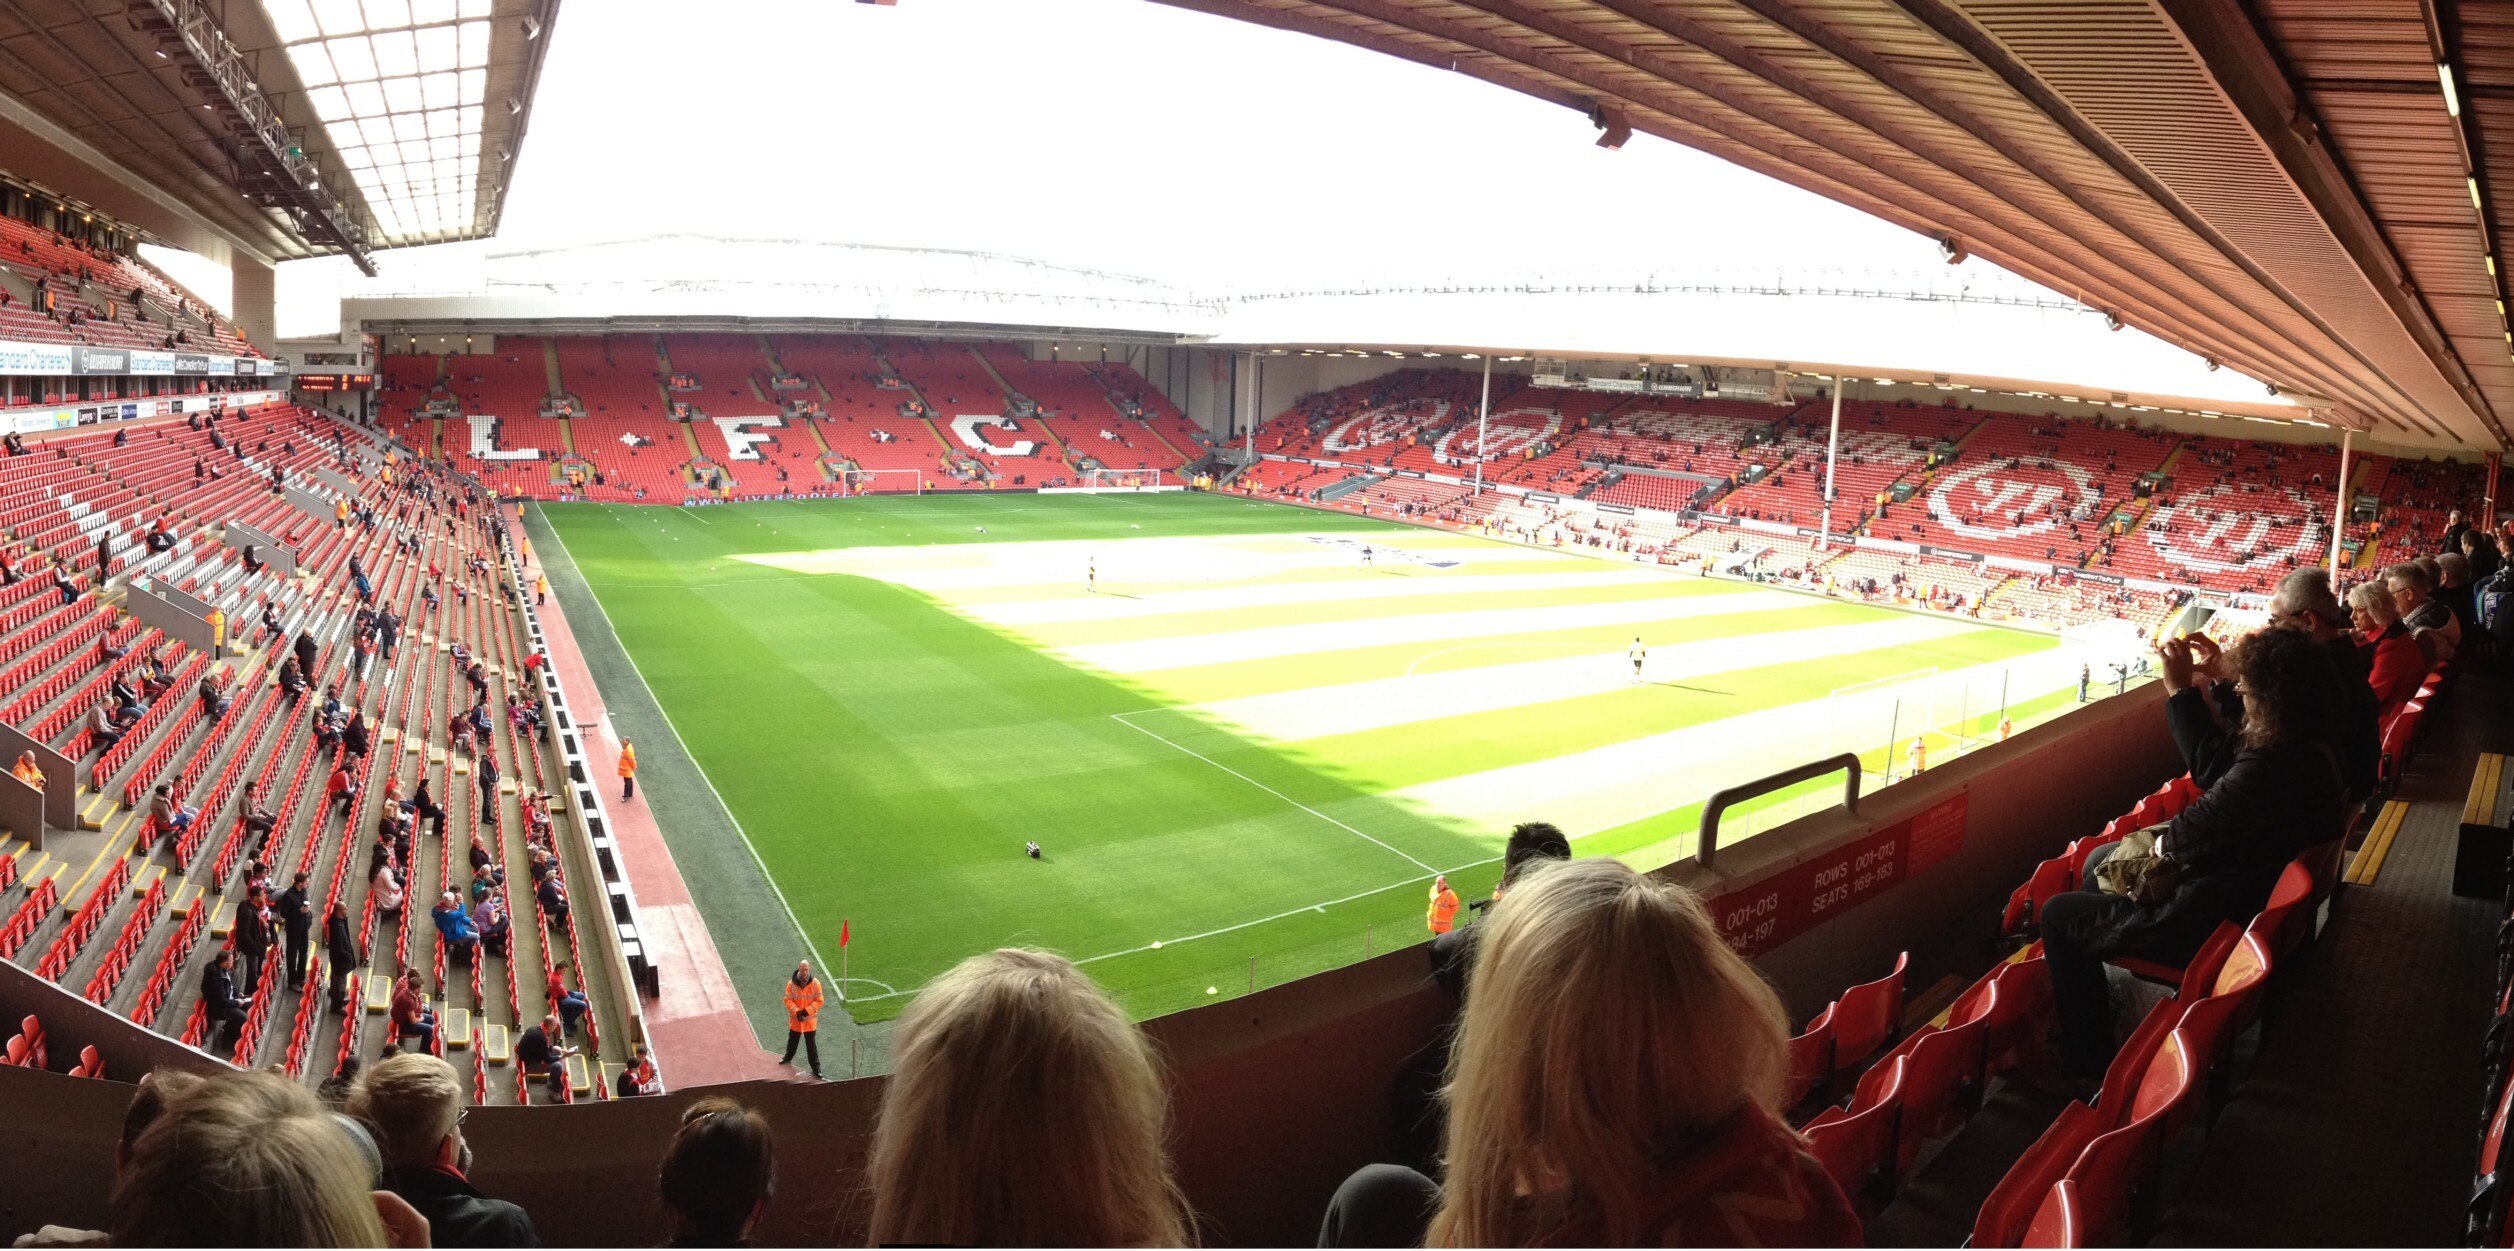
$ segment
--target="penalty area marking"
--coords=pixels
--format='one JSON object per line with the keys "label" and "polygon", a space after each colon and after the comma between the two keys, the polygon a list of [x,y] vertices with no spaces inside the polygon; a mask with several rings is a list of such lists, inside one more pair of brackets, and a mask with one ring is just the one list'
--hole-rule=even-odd
{"label": "penalty area marking", "polygon": [[1428,874],[1438,874],[1440,870],[1359,829],[1295,800],[1278,790],[1155,732],[1132,722],[1128,717],[1166,710],[1156,708],[1130,713],[1109,713],[1111,719],[1214,767],[1266,792],[1288,804],[1367,841],[1413,864]]}

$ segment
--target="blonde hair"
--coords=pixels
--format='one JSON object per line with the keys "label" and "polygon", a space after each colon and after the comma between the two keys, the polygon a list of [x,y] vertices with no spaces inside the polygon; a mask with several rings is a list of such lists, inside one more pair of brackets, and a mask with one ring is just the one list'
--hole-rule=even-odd
{"label": "blonde hair", "polygon": [[304,1085],[266,1073],[248,1072],[209,1078],[168,1098],[160,1115],[138,1136],[111,1195],[115,1246],[220,1246],[370,1247],[386,1245],[387,1234],[371,1196],[374,1180],[348,1123],[327,1112]]}
{"label": "blonde hair", "polygon": [[2346,601],[2351,608],[2364,610],[2381,627],[2387,628],[2399,620],[2399,610],[2389,589],[2378,579],[2371,579],[2349,590]]}
{"label": "blonde hair", "polygon": [[1152,1047],[1113,1001],[1066,958],[1048,953],[1008,948],[969,958],[928,985],[902,1015],[894,1036],[894,1063],[871,1146],[866,1176],[872,1192],[871,1238],[875,1244],[1185,1246],[1193,1233],[1166,1158],[1167,1094]]}
{"label": "blonde hair", "polygon": [[1656,1232],[1641,1228],[1647,1192],[1658,1183],[1662,1159],[1707,1137],[1748,1105],[1777,1113],[1787,1077],[1787,1025],[1779,999],[1756,971],[1722,939],[1699,898],[1681,887],[1644,876],[1610,857],[1535,864],[1493,910],[1477,952],[1447,1088],[1446,1185],[1426,1243],[1432,1246],[1522,1246],[1556,1228],[1577,1209],[1594,1209],[1603,1219],[1606,1245],[1641,1245]]}
{"label": "blonde hair", "polygon": [[456,1071],[445,1060],[428,1053],[399,1053],[383,1060],[360,1075],[347,1101],[347,1111],[373,1129],[385,1160],[392,1165],[426,1164],[435,1158],[440,1144],[453,1133],[461,1119],[465,1093]]}

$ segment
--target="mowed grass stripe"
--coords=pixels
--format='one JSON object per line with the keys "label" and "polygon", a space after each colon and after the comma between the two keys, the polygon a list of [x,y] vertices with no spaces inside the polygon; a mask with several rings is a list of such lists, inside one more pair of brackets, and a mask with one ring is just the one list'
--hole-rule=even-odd
{"label": "mowed grass stripe", "polygon": [[2048,648],[2047,641],[2007,630],[1986,628],[1957,636],[1805,661],[1782,661],[1786,640],[1776,640],[1775,663],[1668,683],[1645,683],[1604,693],[1421,721],[1358,733],[1316,737],[1258,751],[1235,728],[1211,725],[1180,712],[1147,714],[1134,719],[1226,766],[1246,772],[1300,800],[1304,776],[1332,780],[1342,788],[1377,793],[1578,752],[1762,709],[1822,699],[1832,690],[1896,672],[1934,666],[1945,669],[1978,665]]}
{"label": "mowed grass stripe", "polygon": [[[1185,580],[1139,580],[1114,577],[1109,569],[1102,569],[1102,593],[1132,594],[1149,598],[1214,590],[1220,587],[1299,589],[1316,585],[1329,586],[1367,581],[1379,584],[1391,577],[1390,567],[1329,566],[1286,570],[1241,578]],[[1080,566],[1070,575],[1051,580],[1010,581],[996,586],[953,588],[942,596],[956,606],[979,608],[990,605],[1086,595]],[[1576,558],[1543,558],[1524,560],[1484,560],[1453,570],[1407,569],[1424,580],[1454,576],[1486,576],[1596,572],[1601,567],[1598,561]]]}
{"label": "mowed grass stripe", "polygon": [[1164,705],[1192,704],[1415,673],[1439,672],[1510,662],[1623,650],[1637,634],[1653,649],[1726,636],[1879,620],[1883,611],[1863,605],[1807,600],[1800,604],[1757,611],[1616,623],[1567,629],[1490,635],[1479,638],[1415,641],[1133,673],[1126,680]]}
{"label": "mowed grass stripe", "polygon": [[1283,626],[1368,621],[1467,611],[1481,612],[1653,601],[1690,602],[1752,592],[1755,588],[1723,583],[1718,594],[1666,579],[1618,584],[1494,591],[1475,597],[1471,604],[1459,603],[1454,595],[1345,600],[1277,600],[1224,609],[1133,616],[1093,621],[1028,624],[1014,627],[1018,635],[1041,647],[1070,647],[1230,633]]}

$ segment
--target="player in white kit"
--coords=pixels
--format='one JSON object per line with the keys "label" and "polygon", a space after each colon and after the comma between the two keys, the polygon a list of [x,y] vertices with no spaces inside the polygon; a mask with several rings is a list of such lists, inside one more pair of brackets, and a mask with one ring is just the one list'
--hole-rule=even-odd
{"label": "player in white kit", "polygon": [[1646,659],[1647,652],[1640,638],[1637,635],[1627,653],[1632,665],[1632,681],[1637,684],[1643,680],[1643,670]]}

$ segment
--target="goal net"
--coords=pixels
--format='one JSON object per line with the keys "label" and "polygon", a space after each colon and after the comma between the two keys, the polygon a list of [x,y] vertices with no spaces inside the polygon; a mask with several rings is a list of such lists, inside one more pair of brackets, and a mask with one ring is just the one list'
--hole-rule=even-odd
{"label": "goal net", "polygon": [[849,496],[877,493],[899,493],[922,494],[923,476],[921,471],[913,469],[850,469],[840,471],[840,485]]}
{"label": "goal net", "polygon": [[1081,490],[1100,491],[1124,491],[1159,490],[1171,485],[1168,476],[1162,470],[1140,468],[1132,469],[1096,468],[1081,470],[1077,485]]}

